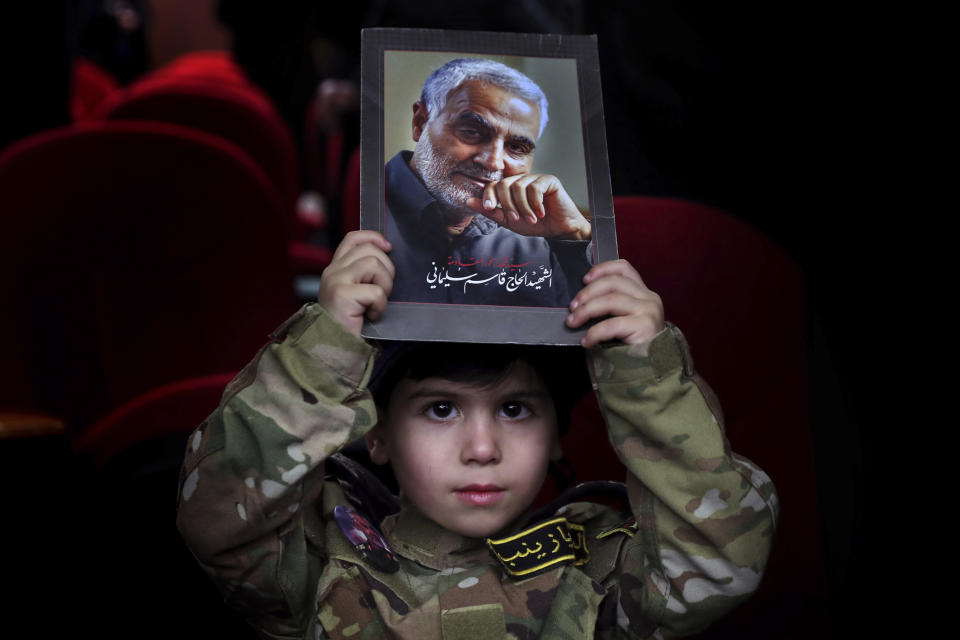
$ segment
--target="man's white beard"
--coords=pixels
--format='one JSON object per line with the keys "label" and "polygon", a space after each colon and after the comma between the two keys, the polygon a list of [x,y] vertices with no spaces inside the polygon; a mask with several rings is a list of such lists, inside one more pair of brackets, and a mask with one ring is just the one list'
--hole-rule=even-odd
{"label": "man's white beard", "polygon": [[413,157],[414,165],[429,193],[440,202],[450,212],[465,216],[474,216],[477,212],[465,204],[470,197],[482,198],[483,187],[471,184],[459,184],[452,181],[453,172],[460,172],[490,180],[501,180],[502,171],[490,171],[478,163],[470,160],[458,163],[449,155],[437,151],[429,135],[429,126],[424,126]]}

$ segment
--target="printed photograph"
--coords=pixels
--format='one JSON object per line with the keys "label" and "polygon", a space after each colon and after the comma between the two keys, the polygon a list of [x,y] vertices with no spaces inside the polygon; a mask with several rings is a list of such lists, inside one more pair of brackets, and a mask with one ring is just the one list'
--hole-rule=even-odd
{"label": "printed photograph", "polygon": [[[562,55],[529,55],[530,36],[523,34],[495,34],[501,41],[501,52],[446,48],[453,33],[412,30],[374,30],[364,33],[365,80],[368,60],[380,68],[376,105],[364,103],[362,150],[362,228],[380,230],[393,245],[389,256],[397,269],[387,314],[376,323],[368,323],[369,336],[395,339],[575,343],[580,339],[562,326],[568,303],[582,285],[583,274],[598,260],[616,258],[612,208],[598,217],[597,184],[604,188],[609,202],[609,186],[602,127],[598,140],[585,134],[583,54],[595,42],[582,37]],[[507,327],[488,322],[476,330],[478,314],[502,320],[505,313],[514,319]],[[470,332],[454,315],[470,313]],[[602,153],[603,163],[589,163],[589,157]],[[436,51],[423,46],[432,37]]]}

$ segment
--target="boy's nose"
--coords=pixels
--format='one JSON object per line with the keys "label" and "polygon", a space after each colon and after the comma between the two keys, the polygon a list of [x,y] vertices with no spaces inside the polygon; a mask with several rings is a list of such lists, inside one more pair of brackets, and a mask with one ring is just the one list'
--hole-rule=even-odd
{"label": "boy's nose", "polygon": [[478,419],[470,421],[465,425],[466,429],[465,437],[461,450],[461,461],[465,464],[473,463],[478,464],[492,464],[500,461],[501,453],[497,436],[497,425],[488,419]]}

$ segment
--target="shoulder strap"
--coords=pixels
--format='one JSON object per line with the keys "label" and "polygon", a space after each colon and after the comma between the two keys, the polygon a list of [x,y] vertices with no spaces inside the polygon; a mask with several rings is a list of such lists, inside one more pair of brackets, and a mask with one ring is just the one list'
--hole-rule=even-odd
{"label": "shoulder strap", "polygon": [[524,529],[534,523],[550,518],[563,506],[573,502],[601,500],[605,502],[612,502],[619,511],[626,517],[630,514],[630,507],[625,483],[610,481],[590,481],[579,484],[568,490],[548,504],[531,513],[525,523]]}
{"label": "shoulder strap", "polygon": [[326,460],[326,474],[337,481],[346,497],[358,511],[362,512],[379,526],[386,517],[399,511],[400,507],[399,501],[386,487],[375,474],[358,462],[340,453],[335,453]]}

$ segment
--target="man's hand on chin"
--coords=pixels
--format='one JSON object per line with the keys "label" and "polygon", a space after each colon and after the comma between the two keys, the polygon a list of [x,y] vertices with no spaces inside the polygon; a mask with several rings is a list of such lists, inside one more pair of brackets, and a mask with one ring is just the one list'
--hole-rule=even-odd
{"label": "man's hand on chin", "polygon": [[480,198],[470,198],[467,202],[468,206],[502,226],[521,235],[563,239],[586,240],[591,239],[591,225],[577,208],[557,177],[545,174],[518,174],[487,184]]}

